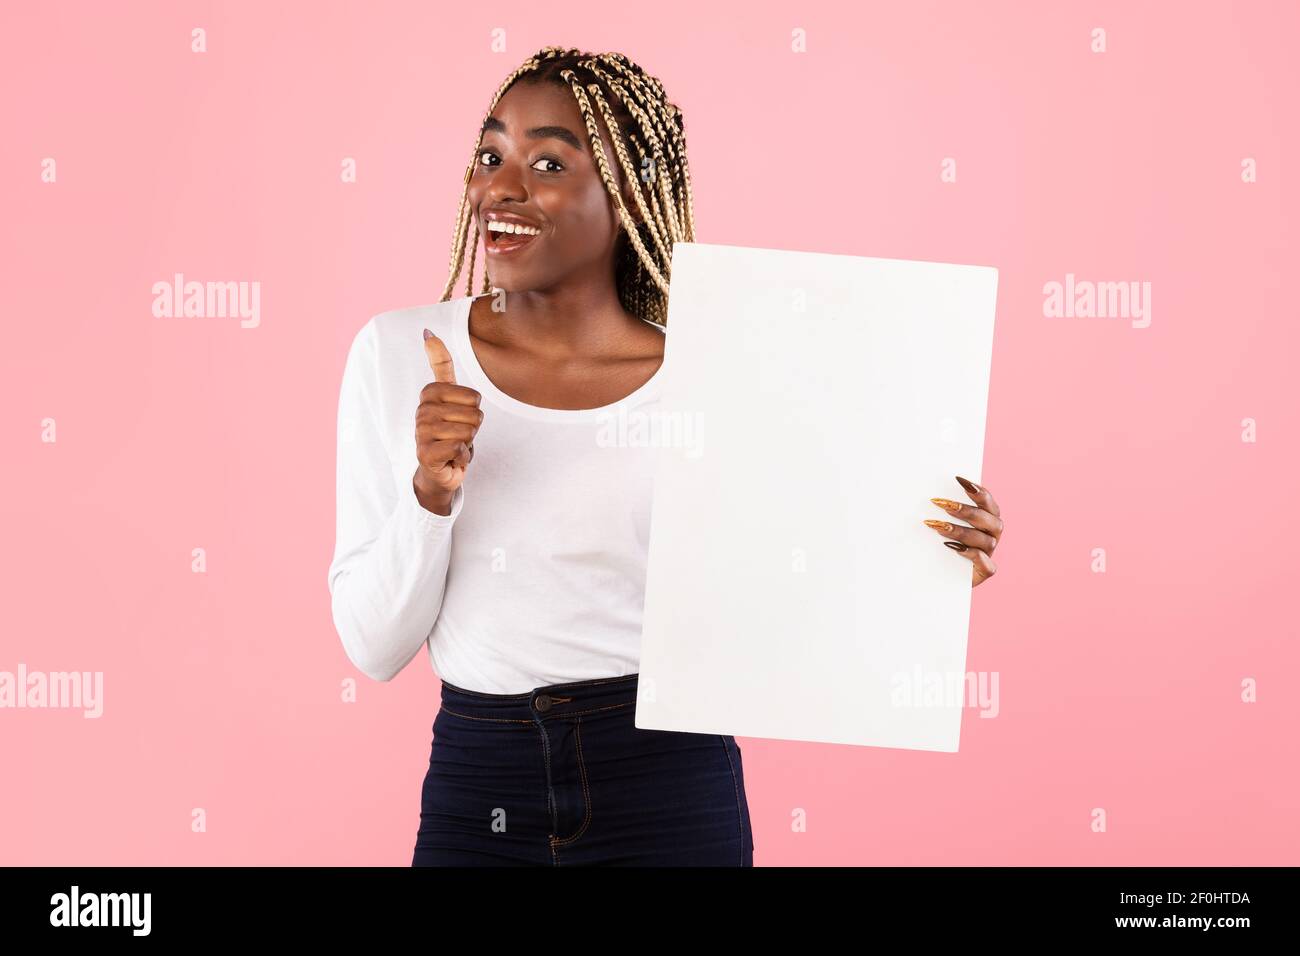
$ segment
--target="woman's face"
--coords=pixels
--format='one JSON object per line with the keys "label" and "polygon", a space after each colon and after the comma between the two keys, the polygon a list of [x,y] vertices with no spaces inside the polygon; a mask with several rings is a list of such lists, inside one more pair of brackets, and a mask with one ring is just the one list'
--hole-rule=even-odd
{"label": "woman's face", "polygon": [[[594,158],[585,125],[571,90],[556,84],[518,82],[503,95],[487,121],[468,190],[468,200],[483,237],[486,261],[492,284],[509,292],[546,290],[563,283],[613,283],[615,244],[621,229]],[[493,212],[521,217],[541,232],[511,252],[494,247],[498,233],[487,230]],[[607,162],[624,194],[630,212],[635,209],[607,138],[608,130],[598,113],[597,118]]]}

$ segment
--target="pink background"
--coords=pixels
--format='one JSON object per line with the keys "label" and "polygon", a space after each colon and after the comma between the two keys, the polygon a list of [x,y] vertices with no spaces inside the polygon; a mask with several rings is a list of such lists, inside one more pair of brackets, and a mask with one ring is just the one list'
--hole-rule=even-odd
{"label": "pink background", "polygon": [[[996,578],[974,591],[968,669],[1000,674],[999,716],[966,712],[959,755],[742,739],[758,864],[1297,864],[1295,579],[1297,428],[1296,193],[1296,4],[939,4],[747,3],[731,12],[692,1],[651,4],[633,24],[604,4],[495,4],[481,13],[427,3],[6,4],[0,34],[5,149],[0,152],[1,247],[8,298],[0,422],[5,448],[0,669],[104,671],[104,716],[92,721],[71,710],[0,710],[0,862],[15,864],[409,864],[438,685],[422,652],[392,684],[372,683],[351,668],[331,623],[326,578],[333,537],[337,391],[348,342],[372,313],[436,300],[445,280],[452,224],[475,129],[503,76],[546,43],[623,51],[662,79],[685,113],[700,242],[996,265],[1002,271],[983,479],[1001,502],[1007,525]],[[261,327],[221,318],[154,318],[151,285],[181,271],[190,279],[261,282]],[[1043,316],[1043,285],[1066,276],[1152,283],[1152,323]],[[208,53],[190,53],[192,27],[207,28]],[[339,181],[343,157],[358,160],[358,183]],[[808,53],[790,52],[792,28],[808,30]],[[1106,28],[1108,52],[1090,52],[1091,28]],[[190,572],[193,547],[207,549],[207,574]],[[939,181],[944,156],[957,160],[957,183]],[[40,182],[43,158],[57,160],[58,183]],[[358,679],[357,703],[340,701],[344,678]],[[1244,157],[1257,160],[1258,183],[1241,182]],[[1258,681],[1258,703],[1241,702],[1244,678]],[[207,832],[190,832],[193,807],[207,811]],[[1106,574],[1089,569],[1094,547],[1107,550]],[[57,420],[57,443],[39,440],[44,418]],[[1258,422],[1258,442],[1240,440],[1244,418]],[[495,27],[506,29],[507,53],[489,49]],[[1107,810],[1107,833],[1089,827],[1096,807]],[[795,808],[807,812],[808,832],[791,832]],[[962,497],[957,483],[916,493]]]}

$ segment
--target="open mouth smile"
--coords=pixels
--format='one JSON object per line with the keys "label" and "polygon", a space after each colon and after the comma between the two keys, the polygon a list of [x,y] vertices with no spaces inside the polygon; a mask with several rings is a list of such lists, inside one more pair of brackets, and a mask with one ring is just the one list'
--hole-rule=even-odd
{"label": "open mouth smile", "polygon": [[515,223],[490,220],[486,224],[485,249],[488,254],[496,256],[511,254],[530,246],[540,234],[540,229]]}

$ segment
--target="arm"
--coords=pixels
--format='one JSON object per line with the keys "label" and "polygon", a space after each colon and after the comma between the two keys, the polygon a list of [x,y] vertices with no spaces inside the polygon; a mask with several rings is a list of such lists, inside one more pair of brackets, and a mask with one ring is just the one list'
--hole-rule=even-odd
{"label": "arm", "polygon": [[[442,607],[452,543],[452,528],[463,504],[463,487],[455,489],[448,514],[435,513],[420,503],[412,480],[395,487],[377,399],[378,366],[374,324],[370,322],[359,331],[350,349],[342,379],[338,415],[337,500],[336,548],[328,573],[334,623],[350,662],[374,680],[389,681],[415,656],[430,634]],[[410,462],[414,476],[418,461]]]}

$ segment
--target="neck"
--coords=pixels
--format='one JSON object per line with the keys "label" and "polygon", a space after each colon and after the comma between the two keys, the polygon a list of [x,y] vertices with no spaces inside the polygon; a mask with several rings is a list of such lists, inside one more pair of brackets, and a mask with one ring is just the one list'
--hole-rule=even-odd
{"label": "neck", "polygon": [[483,310],[486,321],[472,330],[475,336],[499,344],[525,344],[528,351],[549,358],[559,358],[606,353],[638,326],[646,324],[623,309],[613,283],[559,285],[549,289],[485,294],[484,298],[500,304],[501,311]]}

